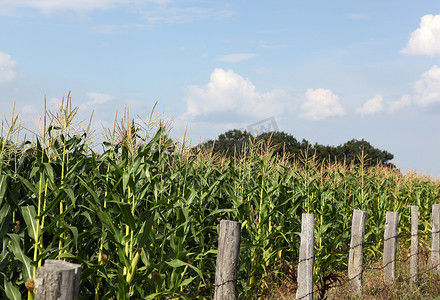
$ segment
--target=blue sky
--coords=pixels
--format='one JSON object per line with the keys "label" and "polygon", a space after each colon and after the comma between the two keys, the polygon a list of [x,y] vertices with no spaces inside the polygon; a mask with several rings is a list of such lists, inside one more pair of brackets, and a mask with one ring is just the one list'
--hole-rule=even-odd
{"label": "blue sky", "polygon": [[215,137],[229,129],[240,128],[270,117],[275,117],[279,130],[292,134],[297,138],[328,145],[338,145],[354,138],[368,140],[373,146],[394,153],[394,162],[404,171],[410,169],[437,177],[440,173],[440,134],[438,128],[440,117],[440,1],[269,1],[75,0],[0,0],[0,114],[9,118],[14,101],[23,121],[32,122],[42,110],[45,94],[50,108],[55,109],[57,103],[71,91],[73,105],[79,107],[79,118],[87,119],[94,110],[94,126],[98,128],[112,124],[116,110],[122,113],[125,106],[129,105],[132,117],[147,119],[156,100],[158,109],[173,120],[173,136],[181,138],[186,128],[192,143]]}

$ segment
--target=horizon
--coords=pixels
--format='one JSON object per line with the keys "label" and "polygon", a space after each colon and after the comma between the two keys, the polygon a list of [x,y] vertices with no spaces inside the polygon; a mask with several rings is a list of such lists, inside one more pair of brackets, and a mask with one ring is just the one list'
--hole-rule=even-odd
{"label": "horizon", "polygon": [[[244,128],[236,128],[220,133],[220,135],[232,130],[239,130],[255,138],[264,133],[271,133],[278,132],[290,135],[299,142],[303,141],[287,132],[278,130],[275,118],[271,117],[249,125]],[[22,135],[14,135],[16,143],[30,142],[35,143],[35,137],[42,137],[41,128],[38,128],[37,121],[42,126],[44,116],[38,115],[37,119],[33,120],[33,127],[24,126],[20,119],[20,113],[15,111],[15,115],[11,115],[11,119],[17,117],[18,124],[25,132],[32,133],[32,138],[28,139],[26,134],[21,130],[18,132]],[[133,121],[139,126],[145,129],[145,125],[149,124],[152,129],[158,129],[159,124],[163,124],[168,132],[172,132],[172,121],[161,113],[154,113],[154,109],[150,114],[151,120],[147,122],[143,119],[130,117],[129,122]],[[107,127],[101,127],[100,129],[92,127],[88,141],[93,141],[90,149],[99,155],[104,141],[108,141],[105,135],[111,132],[111,128]],[[76,114],[74,115],[72,124],[69,128],[69,134],[72,128],[76,130],[72,136],[77,134],[86,132],[88,125],[92,123],[94,111],[92,111],[90,116],[86,119],[76,120]],[[403,170],[392,162],[387,162],[384,166],[391,163],[403,176],[412,175],[427,177],[432,180],[440,180],[440,176],[435,176],[412,169]],[[375,148],[381,151],[388,151],[385,149],[379,149],[363,138],[359,139],[350,139],[340,144],[329,144],[311,143],[305,138],[309,145],[315,146],[316,144],[324,146],[337,147],[342,145],[352,140],[365,141]],[[196,147],[210,140],[217,140],[218,136],[200,142],[196,145],[192,144],[188,144],[188,140],[183,141],[180,137],[171,137],[175,143],[183,144],[187,147]],[[48,121],[55,120],[54,116],[60,113],[64,107],[59,106],[51,110],[47,110]],[[266,122],[270,121],[269,125],[263,128],[261,132],[254,127],[255,132],[253,133],[247,129]],[[116,122],[115,126],[123,126],[126,121],[124,117],[117,119],[115,117]],[[77,110],[80,107],[69,104],[70,112]],[[8,126],[3,126],[2,131],[7,130]],[[66,98],[61,101],[66,105]],[[4,121],[9,124],[9,120],[3,120],[2,125]],[[341,163],[341,161],[334,160],[337,163]],[[54,126],[60,125],[55,122]],[[148,141],[148,137],[144,139]],[[47,130],[50,126],[48,125]]]}

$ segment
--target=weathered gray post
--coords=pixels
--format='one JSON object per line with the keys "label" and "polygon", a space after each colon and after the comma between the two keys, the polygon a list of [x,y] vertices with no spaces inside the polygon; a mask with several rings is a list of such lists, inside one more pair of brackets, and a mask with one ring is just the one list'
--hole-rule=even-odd
{"label": "weathered gray post", "polygon": [[350,290],[356,294],[362,294],[363,270],[363,248],[365,232],[365,226],[367,218],[367,212],[359,210],[354,210],[352,219],[351,240],[349,253],[348,268],[348,277],[350,281]]}
{"label": "weathered gray post", "polygon": [[399,212],[386,212],[386,220],[384,238],[383,268],[384,280],[386,282],[394,281],[396,277],[396,260],[397,240],[398,224]]}
{"label": "weathered gray post", "polygon": [[239,259],[239,254],[241,238],[241,223],[227,220],[221,220],[220,224],[218,248],[216,267],[214,300],[235,300],[237,297],[237,270]]}
{"label": "weathered gray post", "polygon": [[432,207],[432,240],[431,261],[432,267],[438,266],[436,271],[440,273],[440,220],[440,204],[434,204]]}
{"label": "weathered gray post", "polygon": [[35,287],[35,300],[75,300],[78,298],[81,272],[81,267],[80,265],[58,260],[46,260],[44,267],[38,267],[36,272]]}
{"label": "weathered gray post", "polygon": [[418,233],[418,206],[411,206],[411,246],[410,267],[411,283],[414,284],[417,282],[419,271],[419,257],[418,252],[419,254]]}
{"label": "weathered gray post", "polygon": [[297,286],[296,299],[307,300],[313,300],[313,278],[314,256],[314,214],[307,214],[303,213],[302,216],[301,233],[301,237],[299,259],[298,267]]}

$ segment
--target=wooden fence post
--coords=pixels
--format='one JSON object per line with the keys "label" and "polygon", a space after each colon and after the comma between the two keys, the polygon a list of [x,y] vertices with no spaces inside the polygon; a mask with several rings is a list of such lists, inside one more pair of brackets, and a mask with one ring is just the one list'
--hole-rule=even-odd
{"label": "wooden fence post", "polygon": [[354,210],[352,219],[351,240],[349,253],[348,270],[348,277],[350,281],[350,290],[357,294],[362,294],[363,270],[363,247],[365,232],[365,226],[367,218],[367,212],[359,210]]}
{"label": "wooden fence post", "polygon": [[397,240],[398,224],[399,212],[386,212],[386,220],[384,238],[383,266],[384,281],[387,282],[394,281],[396,277],[396,260]]}
{"label": "wooden fence post", "polygon": [[411,250],[410,267],[411,283],[414,284],[417,282],[419,271],[419,255],[418,232],[418,206],[411,206]]}
{"label": "wooden fence post", "polygon": [[220,224],[218,248],[216,267],[214,300],[235,300],[237,297],[237,269],[239,260],[239,256],[241,237],[241,223],[227,220],[221,220]]}
{"label": "wooden fence post", "polygon": [[308,214],[302,213],[301,233],[301,237],[299,259],[298,267],[297,286],[296,299],[307,300],[313,300],[313,278],[314,256],[314,214]]}
{"label": "wooden fence post", "polygon": [[440,248],[440,204],[434,204],[432,207],[432,240],[431,261],[432,267],[438,266],[436,271],[440,273],[440,252],[439,254]]}
{"label": "wooden fence post", "polygon": [[35,287],[35,300],[75,300],[78,298],[81,273],[81,267],[80,265],[58,260],[46,260],[44,267],[38,267],[36,272]]}

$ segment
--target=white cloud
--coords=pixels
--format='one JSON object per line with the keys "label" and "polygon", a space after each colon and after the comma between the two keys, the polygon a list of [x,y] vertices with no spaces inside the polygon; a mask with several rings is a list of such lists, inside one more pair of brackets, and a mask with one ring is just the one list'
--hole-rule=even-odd
{"label": "white cloud", "polygon": [[35,112],[39,110],[39,106],[38,108],[35,104],[31,104],[27,105],[23,105],[21,106],[19,111],[22,116],[32,116],[36,113]]}
{"label": "white cloud", "polygon": [[197,116],[205,116],[214,113],[231,112],[247,116],[256,117],[265,117],[275,115],[282,112],[285,108],[284,101],[284,92],[280,90],[274,90],[270,92],[263,92],[257,91],[255,85],[249,80],[242,77],[231,70],[226,71],[219,68],[213,71],[210,78],[210,82],[203,86],[192,85],[188,87],[188,93],[186,98],[187,110],[183,117],[186,119],[192,119]]}
{"label": "white cloud", "polygon": [[79,105],[79,109],[82,110],[91,109],[89,108],[95,107],[98,105],[104,104],[112,100],[113,100],[113,96],[107,94],[92,92],[87,92],[86,95],[88,99],[90,100],[85,103]]}
{"label": "white cloud", "polygon": [[65,0],[0,0],[0,15],[16,17],[20,16],[29,11],[24,9],[32,9],[48,16],[57,13],[62,13],[71,12],[82,15],[98,10],[124,10],[133,15],[130,23],[124,24],[97,24],[93,29],[98,32],[105,34],[123,33],[136,30],[151,30],[155,25],[162,24],[175,24],[188,23],[201,20],[223,20],[229,18],[235,13],[228,9],[206,7],[198,6],[191,6],[183,7],[178,1],[168,0]]}
{"label": "white cloud", "polygon": [[134,24],[102,24],[94,26],[93,29],[94,30],[99,33],[108,35],[115,34],[126,33],[132,31],[144,30],[151,29],[151,26],[143,24],[136,24],[132,23]]}
{"label": "white cloud", "polygon": [[273,49],[288,48],[289,46],[285,44],[273,45],[264,44],[260,44],[259,47],[265,49]]}
{"label": "white cloud", "polygon": [[112,100],[113,98],[113,96],[107,94],[92,92],[88,92],[87,91],[86,96],[91,100],[86,103],[90,105],[103,104]]}
{"label": "white cloud", "polygon": [[344,110],[339,101],[339,97],[334,94],[331,90],[319,88],[315,90],[308,88],[305,94],[307,101],[300,107],[306,112],[300,115],[303,118],[311,120],[321,120],[329,117],[336,116],[341,116],[345,114]]}
{"label": "white cloud", "polygon": [[277,49],[290,47],[286,44],[273,44],[275,45],[270,44],[263,40],[260,40],[259,43],[259,47],[265,49]]}
{"label": "white cloud", "polygon": [[231,54],[222,56],[217,59],[224,62],[233,62],[231,63],[239,62],[250,59],[257,56],[257,54],[253,53],[234,53],[236,54]]}
{"label": "white cloud", "polygon": [[58,99],[60,98],[53,97],[48,100],[47,101],[47,109],[51,111],[58,111],[62,104],[62,100]]}
{"label": "white cloud", "polygon": [[120,4],[128,4],[136,1],[130,0],[96,0],[92,1],[88,0],[77,0],[73,1],[69,0],[0,0],[0,4],[2,8],[8,11],[14,12],[22,8],[31,8],[39,10],[44,13],[52,13],[56,11],[64,10],[81,11],[90,11],[96,9],[108,9]]}
{"label": "white cloud", "polygon": [[[0,6],[2,9],[0,14],[17,16],[21,8],[29,8],[37,10],[45,14],[52,14],[58,12],[71,11],[79,13],[86,13],[96,10],[100,10],[120,8],[125,8],[142,16],[146,21],[148,25],[163,23],[180,23],[209,18],[222,19],[228,18],[234,13],[229,10],[218,10],[209,8],[197,7],[186,7],[182,8],[172,4],[172,0],[77,0],[74,1],[70,0],[0,0]],[[109,24],[97,29],[107,30],[113,26],[117,26],[119,31],[124,25],[115,25]]]}
{"label": "white cloud", "polygon": [[172,24],[189,23],[197,20],[210,19],[228,19],[235,13],[229,10],[218,10],[210,8],[196,7],[187,7],[183,8],[171,6],[164,5],[160,5],[153,8],[142,10],[142,15],[149,25],[166,24]]}
{"label": "white cloud", "polygon": [[383,110],[384,108],[383,99],[382,95],[377,95],[372,98],[368,100],[360,107],[356,109],[356,113],[358,113],[362,115],[369,115],[377,113]]}
{"label": "white cloud", "polygon": [[418,55],[433,55],[440,54],[440,15],[426,15],[421,18],[420,27],[412,32],[409,40],[405,48],[401,51],[403,54]]}
{"label": "white cloud", "polygon": [[431,69],[422,74],[422,78],[418,80],[411,84],[414,90],[415,94],[415,103],[423,107],[426,107],[430,105],[435,103],[440,102],[440,68],[435,64]]}
{"label": "white cloud", "polygon": [[352,13],[347,15],[348,18],[354,20],[366,20],[370,19],[369,15],[360,13]]}
{"label": "white cloud", "polygon": [[0,53],[0,85],[3,84],[13,81],[18,77],[17,65],[15,61],[13,60],[12,60],[11,56],[5,53],[1,52]]}
{"label": "white cloud", "polygon": [[398,100],[390,103],[388,107],[388,111],[389,113],[393,113],[397,110],[410,105],[411,103],[411,96],[409,95],[404,95]]}

